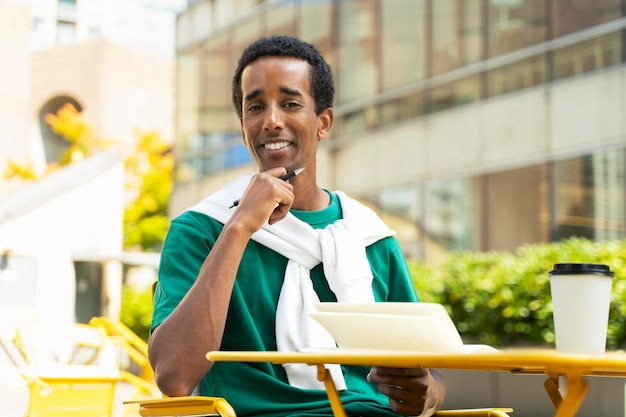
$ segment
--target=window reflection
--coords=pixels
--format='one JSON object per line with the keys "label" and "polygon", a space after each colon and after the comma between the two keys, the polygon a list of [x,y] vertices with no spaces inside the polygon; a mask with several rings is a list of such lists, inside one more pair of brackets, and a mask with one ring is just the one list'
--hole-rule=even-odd
{"label": "window reflection", "polygon": [[237,60],[245,48],[260,37],[262,33],[261,26],[261,20],[260,16],[256,16],[236,27],[232,31],[232,43],[229,56],[230,56],[230,61],[231,69],[233,72],[237,65]]}
{"label": "window reflection", "polygon": [[548,185],[548,170],[546,164],[527,168],[514,170],[491,174],[486,176],[486,209],[485,218],[487,234],[486,246],[491,250],[498,250],[513,251],[522,244],[548,241],[548,214],[549,210]]}
{"label": "window reflection", "polygon": [[618,18],[623,15],[622,7],[622,0],[553,0],[554,32],[555,37],[561,36]]}
{"label": "window reflection", "polygon": [[478,62],[482,56],[481,8],[479,0],[437,0],[432,2],[433,27],[432,50],[432,70],[434,76],[469,64]]}
{"label": "window reflection", "polygon": [[223,34],[205,43],[201,53],[201,67],[199,76],[202,80],[200,85],[202,89],[199,96],[200,116],[199,127],[201,131],[212,132],[221,132],[240,128],[235,119],[232,115],[234,111],[232,105],[230,84],[224,81],[232,77],[229,65],[229,45],[227,35]]}
{"label": "window reflection", "polygon": [[342,102],[347,102],[355,99],[373,96],[378,90],[378,75],[379,70],[375,54],[377,50],[376,45],[376,0],[344,0],[338,4],[340,20],[339,25],[339,50],[338,99]]}
{"label": "window reflection", "polygon": [[607,151],[555,163],[554,168],[552,189],[553,193],[554,219],[552,240],[559,240],[573,236],[577,236],[600,240],[624,238],[624,192],[626,180],[624,162],[625,154],[624,149]]}
{"label": "window reflection", "polygon": [[389,89],[420,80],[426,77],[426,33],[427,29],[425,13],[425,0],[397,0],[395,1],[385,1],[381,2],[382,14],[382,41],[383,89]]}
{"label": "window reflection", "polygon": [[488,11],[488,40],[489,56],[495,56],[517,50],[547,40],[546,0],[489,0]]}
{"label": "window reflection", "polygon": [[296,30],[295,23],[295,10],[296,4],[289,2],[275,7],[266,13],[265,19],[266,31],[266,35],[295,35]]}
{"label": "window reflection", "polygon": [[365,131],[374,129],[381,125],[380,112],[378,107],[374,106],[369,106],[363,109],[343,115],[338,120],[338,130],[342,136],[346,136]]}
{"label": "window reflection", "polygon": [[474,250],[479,248],[479,212],[478,201],[479,191],[476,180],[467,179],[447,182],[434,182],[427,185],[425,191],[425,199],[424,228],[426,248],[426,256],[431,251],[435,252],[444,250],[451,251]]}
{"label": "window reflection", "polygon": [[481,80],[478,76],[474,76],[448,84],[441,86],[432,89],[431,96],[427,106],[429,112],[436,112],[468,104],[476,101],[480,99],[481,85]]}
{"label": "window reflection", "polygon": [[391,124],[421,116],[424,112],[423,93],[419,92],[398,99],[392,100],[381,105],[380,108],[380,112],[381,124],[386,125]]}
{"label": "window reflection", "polygon": [[385,222],[391,228],[397,232],[396,236],[402,247],[406,256],[413,258],[423,258],[423,249],[420,242],[422,240],[419,223],[421,216],[421,202],[419,188],[416,184],[411,185],[399,186],[382,189],[377,196],[377,204],[381,211],[381,216]]}
{"label": "window reflection", "polygon": [[543,84],[547,79],[547,69],[546,56],[541,56],[492,70],[487,73],[488,94],[490,97],[504,94]]}
{"label": "window reflection", "polygon": [[311,43],[318,49],[332,68],[336,78],[335,57],[332,42],[332,2],[305,1],[300,5],[299,36]]}
{"label": "window reflection", "polygon": [[584,73],[618,64],[622,61],[623,47],[622,33],[618,32],[559,50],[554,53],[554,78],[558,79],[570,77]]}

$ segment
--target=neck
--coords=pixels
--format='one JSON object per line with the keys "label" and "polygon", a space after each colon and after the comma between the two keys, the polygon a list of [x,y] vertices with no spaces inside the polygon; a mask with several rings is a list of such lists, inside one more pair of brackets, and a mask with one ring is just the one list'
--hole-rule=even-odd
{"label": "neck", "polygon": [[295,191],[295,200],[292,208],[296,210],[309,211],[316,211],[321,210],[329,206],[330,202],[330,195],[314,183],[314,186],[307,190],[299,188]]}

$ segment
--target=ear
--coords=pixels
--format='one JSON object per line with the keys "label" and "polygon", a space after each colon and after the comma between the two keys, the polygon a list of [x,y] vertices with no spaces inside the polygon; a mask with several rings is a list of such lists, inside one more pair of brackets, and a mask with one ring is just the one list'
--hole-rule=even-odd
{"label": "ear", "polygon": [[333,109],[329,107],[322,111],[318,117],[318,124],[317,133],[318,141],[325,140],[329,135],[333,123],[334,117]]}

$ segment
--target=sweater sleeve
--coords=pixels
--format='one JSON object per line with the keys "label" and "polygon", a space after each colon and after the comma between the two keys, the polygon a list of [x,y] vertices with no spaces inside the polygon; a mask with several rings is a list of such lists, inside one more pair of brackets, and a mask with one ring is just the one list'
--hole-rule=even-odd
{"label": "sweater sleeve", "polygon": [[377,242],[371,245],[367,248],[367,254],[374,276],[373,287],[376,301],[391,302],[414,302],[419,301],[408,266],[406,259],[396,238],[394,237],[388,237]]}
{"label": "sweater sleeve", "polygon": [[204,261],[213,246],[222,227],[220,223],[203,214],[192,212],[186,212],[172,221],[162,249],[158,279],[154,294],[154,307],[151,327],[151,331],[166,319],[176,307],[194,283],[198,273]]}

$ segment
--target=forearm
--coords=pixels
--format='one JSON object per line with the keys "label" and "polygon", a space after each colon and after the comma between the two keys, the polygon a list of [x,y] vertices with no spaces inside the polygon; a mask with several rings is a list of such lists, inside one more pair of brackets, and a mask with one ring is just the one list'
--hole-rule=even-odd
{"label": "forearm", "polygon": [[238,267],[250,235],[235,225],[227,225],[202,265],[196,281],[171,315],[154,330],[149,343],[149,355],[151,364],[154,370],[157,384],[163,393],[169,396],[188,395],[196,387],[200,380],[210,369],[212,365],[205,356],[208,351],[219,349],[223,334],[233,285]]}

